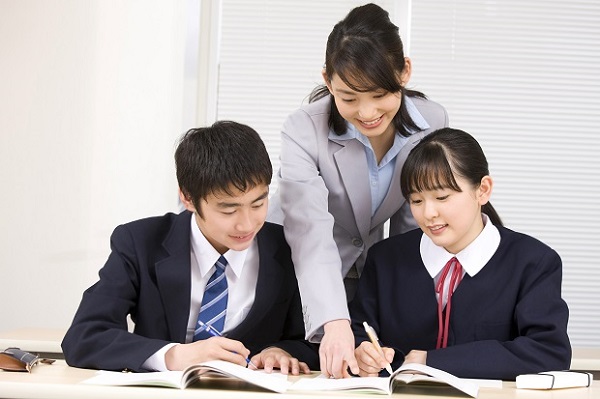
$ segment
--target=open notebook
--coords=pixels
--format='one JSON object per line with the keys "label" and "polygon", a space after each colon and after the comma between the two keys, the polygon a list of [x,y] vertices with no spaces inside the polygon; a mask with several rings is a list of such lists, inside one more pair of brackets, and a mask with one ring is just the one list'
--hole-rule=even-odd
{"label": "open notebook", "polygon": [[[472,397],[477,397],[478,391],[480,385],[474,380],[462,379],[444,371],[425,365],[413,363],[403,365],[397,369],[388,377],[361,377],[345,379],[331,379],[319,377],[313,378],[303,378],[294,383],[289,389],[296,391],[340,391],[344,390],[367,391],[373,393],[381,393],[390,395],[399,384],[444,384],[452,387]],[[501,381],[481,380],[485,386],[502,387]]]}
{"label": "open notebook", "polygon": [[350,390],[386,394],[390,395],[398,384],[422,383],[446,384],[472,397],[477,397],[479,386],[494,387],[501,387],[501,381],[493,380],[472,380],[462,379],[439,369],[416,363],[406,364],[395,370],[390,377],[358,377],[343,379],[332,379],[306,376],[298,379],[294,382],[288,381],[287,376],[276,372],[269,374],[259,370],[253,370],[231,363],[223,361],[210,361],[188,367],[185,371],[175,371],[140,373],[129,373],[106,371],[100,371],[93,377],[81,382],[85,384],[106,385],[143,385],[158,386],[184,389],[206,377],[226,377],[238,379],[259,387],[276,392],[297,391],[345,391]]}
{"label": "open notebook", "polygon": [[287,380],[287,376],[279,373],[266,373],[259,370],[253,370],[225,361],[215,360],[193,365],[182,371],[174,371],[139,373],[128,373],[108,371],[100,371],[93,377],[81,382],[85,384],[104,385],[142,385],[157,386],[184,389],[206,377],[228,377],[242,380],[262,388],[276,392],[284,392],[293,384]]}

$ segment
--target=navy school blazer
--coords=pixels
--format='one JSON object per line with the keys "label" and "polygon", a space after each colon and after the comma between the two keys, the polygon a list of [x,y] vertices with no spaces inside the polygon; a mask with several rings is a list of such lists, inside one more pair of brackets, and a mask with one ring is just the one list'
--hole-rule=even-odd
{"label": "navy school blazer", "polygon": [[[99,280],[85,292],[72,324],[63,339],[62,346],[66,362],[71,366],[96,369],[145,371],[141,367],[145,360],[168,343],[185,343],[190,307],[190,212],[185,211],[177,215],[172,213],[162,216],[143,219],[116,227],[111,237],[111,252],[106,263],[99,273]],[[289,248],[285,240],[282,227],[266,222],[257,235],[260,263],[254,304],[243,322],[227,334],[228,338],[241,341],[251,352],[251,356],[270,346],[278,346],[314,369],[319,369],[317,346],[304,340],[305,332],[300,297]],[[127,315],[135,322],[133,333],[127,331]]]}
{"label": "navy school blazer", "polygon": [[519,374],[568,369],[571,358],[571,347],[567,334],[568,308],[561,296],[562,264],[559,255],[548,246],[533,238],[498,226],[501,238],[497,251],[479,273],[472,277],[465,275],[453,294],[448,348],[435,350],[438,328],[437,303],[433,282],[421,259],[419,248],[422,231],[418,229],[386,239],[370,248],[356,296],[349,307],[357,346],[368,338],[361,324],[366,320],[376,330],[383,345],[394,348],[396,353],[392,368],[398,367],[411,349],[428,351],[426,364],[464,378],[485,378],[514,380]]}

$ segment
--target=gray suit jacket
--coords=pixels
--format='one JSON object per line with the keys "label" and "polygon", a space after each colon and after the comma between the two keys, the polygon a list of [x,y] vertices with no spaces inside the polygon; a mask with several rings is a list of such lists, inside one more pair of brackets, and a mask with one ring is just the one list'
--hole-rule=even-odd
{"label": "gray suit jacket", "polygon": [[416,227],[408,206],[402,196],[399,183],[401,170],[408,153],[425,134],[448,125],[448,115],[441,105],[425,99],[411,98],[418,111],[429,124],[428,128],[411,136],[398,156],[391,186],[387,195],[373,217],[371,215],[371,197],[369,185],[368,167],[364,147],[358,140],[338,140],[336,134],[330,131],[328,124],[331,100],[327,97],[305,106],[290,115],[283,125],[278,192],[272,196],[268,220],[283,224],[286,238],[291,248],[303,304],[304,319],[307,336],[311,341],[320,341],[323,324],[329,321],[349,318],[343,279],[354,263],[361,273],[369,246],[383,239],[383,223],[390,219],[390,235],[398,234]]}

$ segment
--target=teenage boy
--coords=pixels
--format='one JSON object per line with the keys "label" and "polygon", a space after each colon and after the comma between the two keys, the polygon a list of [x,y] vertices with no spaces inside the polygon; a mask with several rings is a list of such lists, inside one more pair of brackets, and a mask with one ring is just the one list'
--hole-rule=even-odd
{"label": "teenage boy", "polygon": [[[187,210],[181,213],[143,219],[116,227],[111,238],[111,254],[99,274],[99,281],[85,291],[79,308],[62,344],[66,361],[70,366],[112,370],[153,371],[180,370],[194,363],[219,359],[245,366],[250,357],[250,365],[270,371],[278,367],[282,373],[297,374],[319,366],[318,355],[313,345],[304,340],[305,332],[300,298],[289,249],[280,226],[265,222],[272,169],[268,154],[260,137],[252,128],[238,123],[222,121],[206,128],[192,129],[182,137],[175,154],[176,170],[181,200]],[[132,332],[128,332],[128,314],[135,325]]]}

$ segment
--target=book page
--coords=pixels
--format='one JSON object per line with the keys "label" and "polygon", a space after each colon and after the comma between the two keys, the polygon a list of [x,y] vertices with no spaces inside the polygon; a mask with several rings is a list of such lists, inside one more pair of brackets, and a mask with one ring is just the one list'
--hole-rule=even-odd
{"label": "book page", "polygon": [[401,381],[407,384],[412,383],[442,384],[447,385],[447,383],[441,380],[431,376],[430,375],[406,373],[402,372],[395,375],[394,381]]}
{"label": "book page", "polygon": [[213,377],[218,376],[239,379],[259,387],[276,392],[285,392],[292,383],[288,381],[287,376],[278,372],[266,373],[261,370],[252,370],[226,361],[211,361],[188,367],[185,372],[179,371],[150,372],[146,373],[128,373],[108,371],[98,371],[94,377],[81,382],[85,384],[102,385],[117,385],[121,386],[134,385],[160,386],[183,389],[204,377]]}
{"label": "book page", "polygon": [[201,380],[204,375],[214,375],[214,373],[239,379],[260,387],[276,392],[284,392],[293,384],[287,380],[287,375],[279,373],[276,369],[273,373],[267,373],[262,370],[254,370],[229,362],[218,360],[214,360],[191,366],[186,369],[183,377],[186,386],[198,380]]}
{"label": "book page", "polygon": [[[289,389],[295,391],[337,391],[348,390],[363,391],[392,394],[395,380],[407,383],[416,382],[424,382],[448,385],[463,392],[472,397],[477,397],[479,386],[473,382],[463,380],[441,370],[420,364],[408,364],[399,368],[389,377],[356,377],[344,379],[330,379],[321,375],[315,378],[303,378],[294,383]],[[402,374],[402,370],[409,370],[418,372],[423,374],[416,374],[412,373]]]}
{"label": "book page", "polygon": [[143,385],[158,386],[176,388],[183,388],[181,383],[183,372],[179,371],[154,372],[142,373],[131,373],[99,370],[95,376],[81,382],[84,384],[121,386],[132,385]]}
{"label": "book page", "polygon": [[431,376],[436,380],[443,382],[473,397],[477,397],[479,387],[471,382],[466,380],[461,379],[453,375],[442,370],[418,363],[409,363],[403,365],[392,373],[392,377],[395,378],[403,371],[414,371]]}
{"label": "book page", "polygon": [[373,392],[384,393],[391,393],[390,380],[388,377],[358,377],[339,379],[330,379],[321,374],[317,377],[312,378],[308,377],[302,378],[295,382],[289,389],[292,391],[334,391],[353,390]]}

